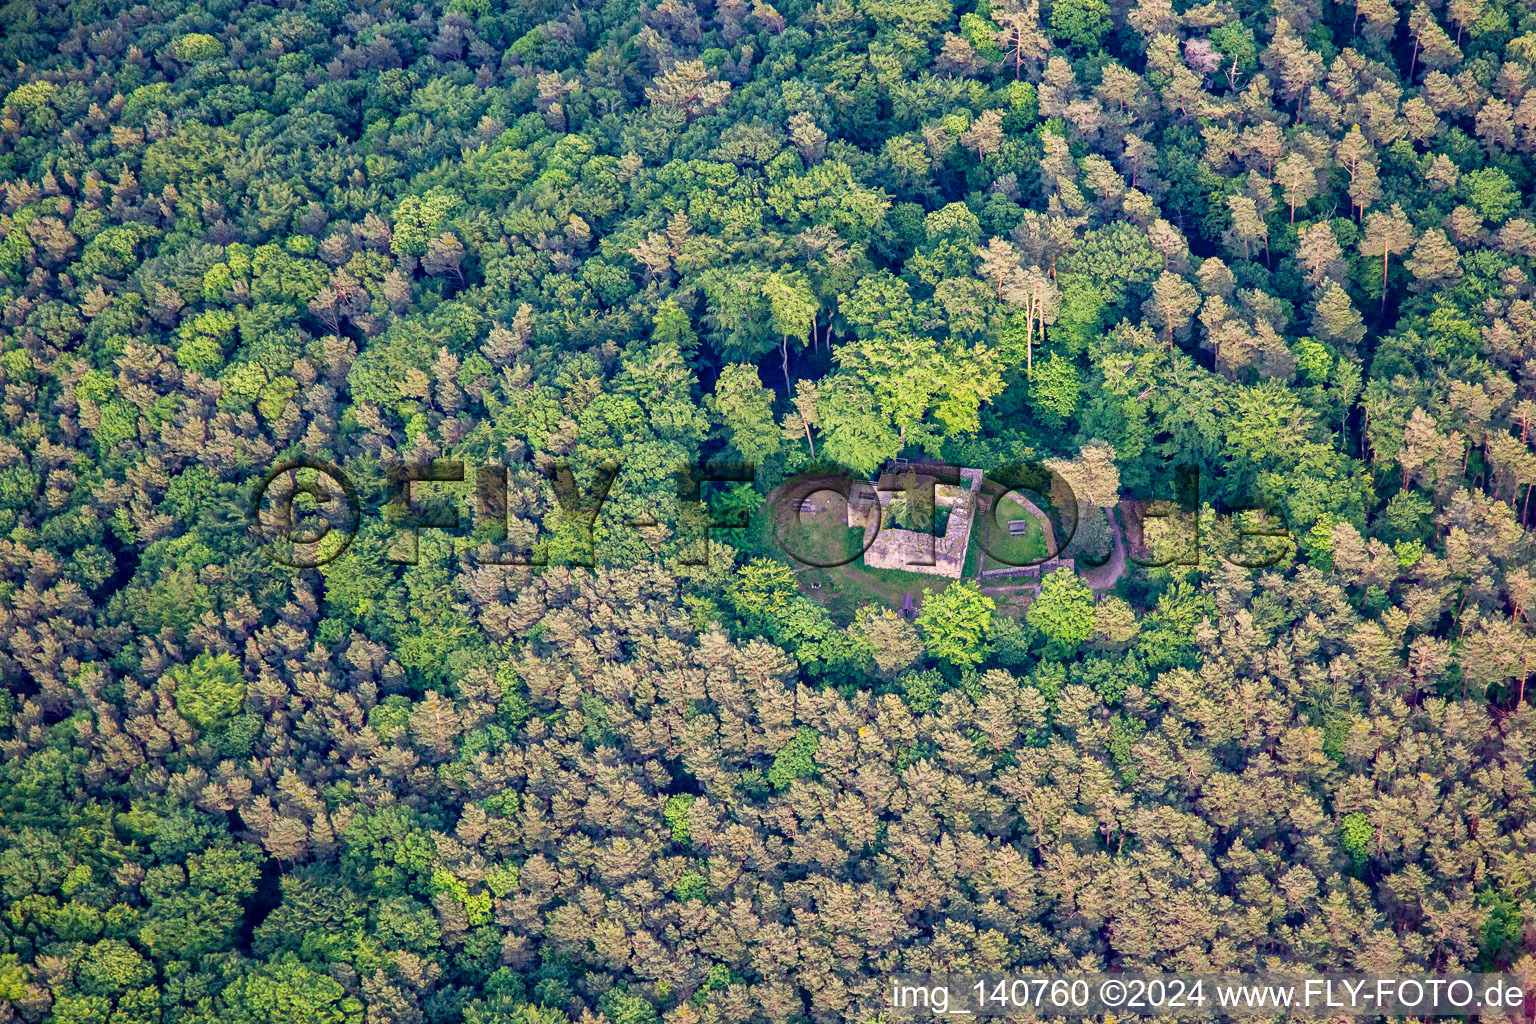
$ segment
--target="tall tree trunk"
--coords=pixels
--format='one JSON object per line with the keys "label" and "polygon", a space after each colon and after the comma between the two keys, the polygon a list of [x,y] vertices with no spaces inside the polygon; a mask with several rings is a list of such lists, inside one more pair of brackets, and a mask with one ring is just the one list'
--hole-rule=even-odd
{"label": "tall tree trunk", "polygon": [[1387,292],[1387,284],[1389,264],[1389,258],[1390,248],[1384,241],[1383,246],[1383,268],[1382,293],[1380,307],[1380,313],[1384,318]]}
{"label": "tall tree trunk", "polygon": [[1034,325],[1034,300],[1031,298],[1026,301],[1026,358],[1027,374],[1032,374],[1032,348]]}

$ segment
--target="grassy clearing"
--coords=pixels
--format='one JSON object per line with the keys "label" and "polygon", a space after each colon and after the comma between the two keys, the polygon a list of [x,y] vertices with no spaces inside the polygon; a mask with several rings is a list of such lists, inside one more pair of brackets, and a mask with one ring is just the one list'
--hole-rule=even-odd
{"label": "grassy clearing", "polygon": [[[855,563],[830,569],[808,568],[798,572],[802,590],[825,607],[840,624],[851,622],[861,606],[876,604],[899,610],[907,593],[913,594],[915,601],[920,601],[924,587],[936,593],[941,591],[953,581],[945,577],[894,570],[869,568]],[[812,583],[821,585],[813,589]]]}
{"label": "grassy clearing", "polygon": [[[951,579],[935,575],[869,567],[862,564],[862,530],[847,526],[845,501],[824,491],[814,496],[813,508],[796,513],[786,509],[775,522],[773,550],[796,568],[802,591],[823,605],[840,625],[850,623],[861,606],[876,604],[899,610],[909,592],[919,601],[924,588],[938,593],[951,583]],[[939,508],[941,519],[948,519],[949,509]]]}
{"label": "grassy clearing", "polygon": [[826,566],[846,561],[859,555],[863,546],[862,530],[847,525],[846,502],[839,496],[824,492],[814,495],[814,508],[803,508],[797,516],[793,510],[785,509],[778,512],[771,541],[776,554],[798,568],[803,565]]}
{"label": "grassy clearing", "polygon": [[[998,561],[981,551],[981,531],[988,531],[988,546],[1012,563],[1033,564],[1043,561],[1049,553],[1044,531],[1037,517],[1013,497],[1008,495],[999,504],[995,518],[997,524],[994,528],[985,514],[981,515],[973,532],[971,547],[967,560],[968,575],[971,570],[973,554],[980,558],[982,571],[987,571],[1009,567],[1008,563]],[[1019,536],[1009,536],[1008,525],[1011,520],[1025,520],[1030,524],[1026,533]]]}

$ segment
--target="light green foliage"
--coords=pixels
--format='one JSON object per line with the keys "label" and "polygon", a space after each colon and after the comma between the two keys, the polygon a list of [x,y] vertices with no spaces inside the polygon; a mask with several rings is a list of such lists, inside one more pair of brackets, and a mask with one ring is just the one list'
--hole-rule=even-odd
{"label": "light green foliage", "polygon": [[942,677],[932,670],[925,671],[911,671],[902,676],[899,681],[907,704],[915,713],[922,714],[934,711],[938,708],[941,694],[944,688]]}
{"label": "light green foliage", "polygon": [[1238,76],[1245,76],[1251,73],[1257,65],[1258,49],[1253,30],[1245,24],[1231,23],[1214,28],[1207,37],[1224,59],[1222,67],[1223,74],[1230,67]]}
{"label": "light green foliage", "polygon": [[1417,539],[1400,541],[1394,545],[1394,553],[1401,568],[1410,570],[1423,556],[1425,548],[1423,542]]}
{"label": "light green foliage", "polygon": [[293,959],[283,959],[261,967],[237,979],[223,993],[224,1014],[220,1019],[231,1024],[266,1024],[282,1020],[288,1024],[361,1024],[364,1009],[358,999],[348,995],[338,982]]}
{"label": "light green foliage", "polygon": [[[950,436],[976,431],[980,405],[1003,390],[996,352],[983,347],[967,348],[951,340],[942,344],[931,336],[903,334],[855,340],[834,350],[841,369],[864,383],[871,390],[882,418],[894,424],[899,434],[908,441],[926,438],[939,431]],[[924,423],[929,414],[938,422]]]}
{"label": "light green foliage", "polygon": [[913,301],[908,283],[885,270],[879,270],[860,278],[852,292],[839,296],[839,315],[860,339],[884,335],[900,334],[910,329],[913,323],[912,310]]}
{"label": "light green foliage", "polygon": [[1468,202],[1485,218],[1496,223],[1503,221],[1511,209],[1519,204],[1521,196],[1508,174],[1497,168],[1487,168],[1466,173],[1462,178],[1462,190]]}
{"label": "light green foliage", "polygon": [[1112,718],[1108,745],[1111,756],[1118,770],[1129,782],[1134,783],[1138,773],[1133,746],[1146,731],[1146,722],[1138,718],[1131,718],[1117,714]]}
{"label": "light green foliage", "polygon": [[822,381],[819,387],[819,431],[825,440],[824,447],[827,457],[860,473],[870,473],[901,449],[901,439],[888,417],[884,415],[874,394],[847,375],[839,374]]}
{"label": "light green foliage", "polygon": [[689,813],[696,799],[692,794],[677,794],[668,798],[663,809],[663,819],[670,831],[674,841],[686,845],[690,842]]}
{"label": "light green foliage", "polygon": [[990,61],[1002,61],[1004,52],[998,45],[994,26],[981,15],[974,12],[967,12],[961,15],[960,24],[961,34],[976,50],[983,59]]}
{"label": "light green foliage", "polygon": [[467,883],[455,876],[452,872],[440,868],[433,871],[431,877],[431,885],[434,892],[443,893],[449,896],[463,907],[467,921],[472,926],[486,924],[490,918],[493,897],[488,893],[470,893]]}
{"label": "light green foliage", "polygon": [[756,368],[748,364],[733,364],[722,369],[714,393],[706,400],[710,409],[728,431],[732,445],[750,462],[757,464],[778,451],[782,444],[782,438],[772,412],[773,393],[762,386]]}
{"label": "light green foliage", "polygon": [[812,224],[823,224],[856,238],[865,234],[879,222],[891,204],[884,190],[865,186],[855,181],[850,166],[839,161],[828,160],[814,166],[803,174],[794,175],[769,187],[767,203],[778,216],[792,223],[800,221]]}
{"label": "light green foliage", "polygon": [[200,728],[205,729],[220,724],[238,711],[246,695],[246,683],[239,663],[229,654],[212,655],[206,653],[198,655],[189,665],[175,667],[168,674],[174,685],[174,699],[179,714]]}
{"label": "light green foliage", "polygon": [[717,348],[733,361],[752,360],[778,347],[780,338],[773,333],[771,312],[764,285],[767,275],[757,267],[710,267],[700,274],[699,285],[706,299],[705,323],[713,329]]}
{"label": "light green foliage", "polygon": [[25,995],[28,976],[27,971],[19,964],[19,957],[15,954],[0,955],[0,1002],[15,1004]]}
{"label": "light green foliage", "polygon": [[755,558],[737,570],[732,597],[738,608],[749,614],[770,614],[786,607],[790,599],[798,590],[793,571],[784,563],[765,558]]}
{"label": "light green foliage", "polygon": [[1036,362],[1033,372],[1029,378],[1029,390],[1031,399],[1051,415],[1060,419],[1071,418],[1077,407],[1082,386],[1081,376],[1072,362],[1062,358],[1059,353],[1052,353],[1048,359]]}
{"label": "light green foliage", "polygon": [[652,339],[653,343],[673,343],[683,352],[690,353],[697,348],[698,338],[688,317],[673,299],[667,299],[660,304],[653,319]]}
{"label": "light green foliage", "polygon": [[95,402],[101,402],[111,397],[117,390],[116,377],[101,370],[93,369],[86,372],[76,385],[76,394],[83,399]]}
{"label": "light green foliage", "polygon": [[54,1002],[50,1019],[61,1024],[108,1024],[112,1005],[110,1000],[101,996],[79,996],[65,995]]}
{"label": "light green foliage", "polygon": [[276,420],[284,411],[298,389],[298,383],[291,378],[285,377],[278,377],[266,383],[261,389],[256,406],[264,418],[269,421]]}
{"label": "light green foliage", "polygon": [[138,430],[139,414],[136,407],[124,401],[109,401],[103,405],[100,411],[100,422],[95,431],[96,439],[101,451],[109,451],[120,442],[134,437]]}
{"label": "light green foliage", "polygon": [[605,993],[601,1001],[601,1007],[606,1018],[614,1024],[658,1024],[660,1019],[654,1006],[640,994],[616,989]]}
{"label": "light green foliage", "polygon": [[195,63],[224,56],[225,49],[223,43],[214,36],[201,33],[192,33],[179,37],[173,46],[177,59],[190,63]]}
{"label": "light green foliage", "polygon": [[407,726],[411,706],[410,699],[400,694],[393,694],[384,698],[382,702],[368,711],[368,723],[380,740],[387,743],[403,733]]}
{"label": "light green foliage", "polygon": [[1063,650],[1072,651],[1091,636],[1094,628],[1094,610],[1092,591],[1070,567],[1061,567],[1042,578],[1040,595],[1031,603],[1026,614],[1028,622]]}
{"label": "light green foliage", "polygon": [[38,80],[19,83],[5,98],[3,108],[16,114],[28,129],[35,131],[45,129],[57,115],[53,103],[59,87],[51,81]]}
{"label": "light green foliage", "polygon": [[144,986],[153,979],[153,970],[140,953],[128,944],[118,939],[106,939],[93,945],[82,962],[77,981],[85,993],[101,995],[116,995]]}
{"label": "light green foliage", "polygon": [[491,895],[497,898],[506,898],[516,891],[520,880],[520,872],[516,865],[510,864],[498,864],[486,869],[485,884]]}
{"label": "light green foliage", "polygon": [[393,215],[393,232],[389,250],[397,254],[421,256],[427,252],[428,242],[439,235],[449,213],[458,205],[459,197],[447,191],[433,190],[422,196],[408,196],[401,200]]}
{"label": "light green foliage", "polygon": [[962,668],[980,664],[987,652],[987,641],[996,604],[993,599],[982,594],[974,583],[956,582],[937,594],[925,588],[917,622],[926,649],[932,654]]}
{"label": "light green foliage", "polygon": [[702,874],[690,871],[682,874],[674,885],[673,892],[679,902],[697,901],[702,902],[708,898],[708,882]]}
{"label": "light green foliage", "polygon": [[1332,376],[1335,360],[1326,347],[1311,338],[1302,337],[1296,344],[1295,353],[1298,369],[1309,382],[1316,383],[1326,382]]}
{"label": "light green foliage", "polygon": [[815,299],[803,275],[796,271],[777,271],[768,275],[763,284],[764,293],[768,299],[772,326],[776,334],[793,339],[803,339],[809,332],[817,311]]}
{"label": "light green foliage", "polygon": [[1314,445],[1311,423],[1314,414],[1301,404],[1294,392],[1274,382],[1267,382],[1244,390],[1238,396],[1237,408],[1227,429],[1227,443],[1235,452],[1259,465],[1296,457],[1301,452]]}
{"label": "light green foliage", "polygon": [[1365,814],[1354,812],[1344,816],[1340,824],[1339,833],[1340,843],[1344,850],[1351,858],[1358,869],[1369,859],[1371,843],[1375,837],[1375,828]]}
{"label": "light green foliage", "polygon": [[768,780],[775,790],[782,790],[788,787],[793,780],[812,777],[817,772],[814,757],[820,741],[819,734],[808,726],[801,726],[793,738],[776,753],[771,767],[768,772]]}

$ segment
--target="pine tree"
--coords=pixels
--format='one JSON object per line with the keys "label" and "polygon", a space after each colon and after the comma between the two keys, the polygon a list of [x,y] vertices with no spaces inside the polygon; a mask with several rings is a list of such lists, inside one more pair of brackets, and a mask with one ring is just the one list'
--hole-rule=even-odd
{"label": "pine tree", "polygon": [[1336,283],[1326,282],[1315,305],[1312,318],[1312,330],[1317,336],[1350,348],[1358,346],[1365,334],[1364,320],[1356,310],[1347,292]]}
{"label": "pine tree", "polygon": [[1387,279],[1391,257],[1406,252],[1414,242],[1412,226],[1400,206],[1394,204],[1390,212],[1375,212],[1366,217],[1365,228],[1358,246],[1361,254],[1368,257],[1380,256],[1382,262],[1381,291],[1381,308],[1385,311],[1387,295]]}
{"label": "pine tree", "polygon": [[1051,43],[1041,28],[1038,0],[1005,0],[991,8],[991,17],[998,26],[996,37],[998,43],[1011,59],[1016,80],[1020,80],[1023,67],[1027,64],[1032,70],[1037,69],[1051,48]]}

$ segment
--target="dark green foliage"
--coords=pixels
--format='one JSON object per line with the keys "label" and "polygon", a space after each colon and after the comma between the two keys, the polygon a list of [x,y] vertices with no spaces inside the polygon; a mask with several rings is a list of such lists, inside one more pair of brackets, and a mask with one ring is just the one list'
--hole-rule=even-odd
{"label": "dark green foliage", "polygon": [[1112,21],[1110,6],[1103,0],[1055,0],[1051,8],[1051,26],[1058,38],[1084,51],[1091,51],[1097,48],[1106,33],[1110,30]]}
{"label": "dark green foliage", "polygon": [[217,1019],[235,1024],[256,1024],[276,1020],[292,1021],[296,1024],[361,1024],[364,1010],[360,1001],[345,994],[345,990],[334,980],[292,959],[281,958],[243,976],[225,988],[221,996],[223,1011]]}
{"label": "dark green foliage", "polygon": [[1512,896],[1492,890],[1484,890],[1478,894],[1477,902],[1485,914],[1479,937],[1479,968],[1490,971],[1507,969],[1523,952],[1526,915],[1528,904]]}
{"label": "dark green foliage", "polygon": [[[1536,483],[1535,17],[1519,3],[1113,4],[1100,0],[765,3],[319,0],[307,4],[12,2],[0,21],[0,1020],[118,1024],[658,1024],[876,1020],[882,978],[939,964],[1015,972],[1305,965],[1510,969],[1530,955],[1530,670],[1536,663],[1529,496]],[[959,581],[864,565],[791,565],[763,507],[802,470],[876,475],[891,460],[1074,466],[1090,496],[1042,496],[1063,546],[1075,508],[1092,512],[1046,577],[993,576],[974,547]],[[267,468],[298,456],[337,464],[357,487],[360,523],[340,487],[304,470],[292,525],[270,489],[258,524],[249,506]],[[1275,566],[1235,566],[1237,510],[1259,506],[1285,521],[1292,542]],[[278,564],[272,536],[287,526],[353,536],[344,556],[316,569]],[[1123,572],[1102,508],[1125,496],[1182,503],[1122,535]],[[754,472],[679,495],[679,466],[739,460]],[[459,462],[465,480],[420,482],[392,501],[392,470]],[[867,539],[837,505],[821,545],[846,556]],[[946,533],[964,513],[906,506],[894,524]]]}

